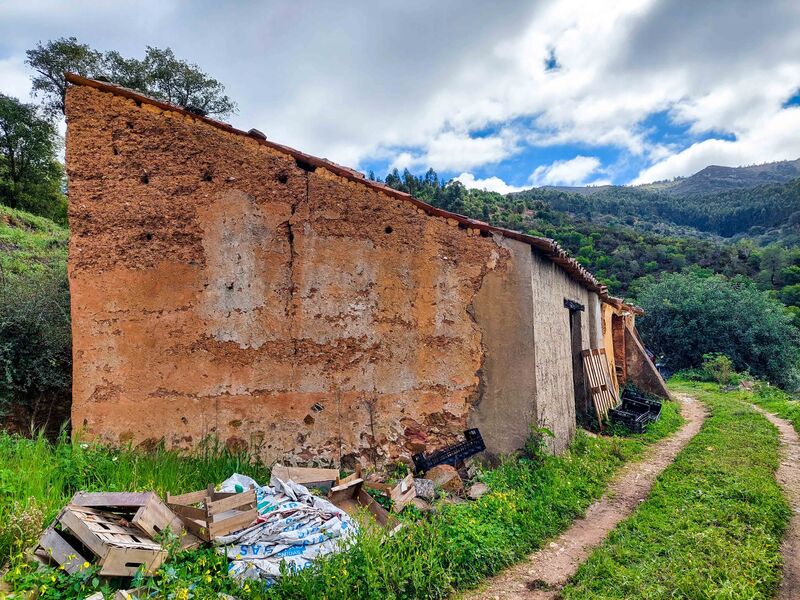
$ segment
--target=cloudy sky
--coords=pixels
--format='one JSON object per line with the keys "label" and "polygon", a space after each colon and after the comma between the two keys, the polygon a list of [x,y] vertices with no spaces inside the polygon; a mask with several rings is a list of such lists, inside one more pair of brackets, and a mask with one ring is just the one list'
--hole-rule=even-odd
{"label": "cloudy sky", "polygon": [[240,108],[230,122],[241,128],[257,127],[274,140],[379,175],[394,167],[420,172],[430,167],[469,186],[506,192],[534,185],[648,182],[690,174],[712,163],[733,166],[800,157],[800,1],[707,0],[511,1],[295,1],[142,0],[135,2],[95,0],[0,0],[0,92],[29,100],[29,76],[23,53],[38,41],[73,35],[100,50],[115,49],[127,55],[142,56],[146,45],[168,47],[221,80]]}

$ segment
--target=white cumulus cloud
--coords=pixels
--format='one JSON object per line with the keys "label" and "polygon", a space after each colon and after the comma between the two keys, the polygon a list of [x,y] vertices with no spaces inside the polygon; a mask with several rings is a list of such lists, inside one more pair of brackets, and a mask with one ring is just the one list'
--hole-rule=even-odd
{"label": "white cumulus cloud", "polygon": [[528,179],[534,186],[551,185],[585,185],[590,176],[597,173],[601,166],[601,162],[597,157],[579,155],[572,159],[555,161],[549,165],[537,167]]}
{"label": "white cumulus cloud", "polygon": [[531,187],[529,186],[518,187],[510,185],[500,178],[495,176],[482,179],[478,179],[472,173],[464,172],[454,179],[463,184],[466,188],[483,190],[505,194],[522,191]]}

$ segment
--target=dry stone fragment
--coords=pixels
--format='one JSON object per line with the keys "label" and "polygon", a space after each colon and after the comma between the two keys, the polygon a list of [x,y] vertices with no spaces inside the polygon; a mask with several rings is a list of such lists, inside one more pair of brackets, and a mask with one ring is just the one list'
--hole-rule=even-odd
{"label": "dry stone fragment", "polygon": [[487,485],[483,483],[475,483],[468,489],[467,493],[467,497],[472,500],[477,500],[484,495],[490,491]]}
{"label": "dry stone fragment", "polygon": [[437,465],[428,471],[425,475],[425,479],[431,480],[435,486],[440,488],[449,493],[457,493],[463,490],[463,483],[456,469],[449,465]]}
{"label": "dry stone fragment", "polygon": [[417,496],[422,499],[428,501],[434,500],[435,496],[435,487],[434,482],[429,479],[421,478],[414,478],[414,484]]}

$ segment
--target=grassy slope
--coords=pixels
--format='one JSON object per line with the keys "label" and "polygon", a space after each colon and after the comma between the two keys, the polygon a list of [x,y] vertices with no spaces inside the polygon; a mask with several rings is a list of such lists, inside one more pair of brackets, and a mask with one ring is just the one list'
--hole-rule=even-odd
{"label": "grassy slope", "polygon": [[69,234],[68,230],[47,219],[0,205],[0,276],[12,276],[30,271],[51,268],[65,268],[67,248]]}
{"label": "grassy slope", "polygon": [[675,389],[695,394],[713,411],[701,431],[679,455],[674,464],[659,477],[649,497],[632,516],[619,526],[581,568],[563,595],[565,599],[604,598],[770,598],[779,583],[780,540],[790,514],[789,508],[774,478],[774,472],[778,465],[778,436],[774,427],[747,405],[751,395],[743,393],[720,393],[717,385],[680,382]]}
{"label": "grassy slope", "polygon": [[[460,505],[443,504],[435,518],[418,520],[410,513],[406,527],[388,541],[366,530],[355,547],[285,580],[265,593],[271,598],[434,598],[447,596],[454,589],[469,586],[528,554],[563,529],[603,492],[611,477],[624,462],[639,456],[647,444],[676,430],[682,422],[674,403],[665,406],[663,419],[647,435],[613,439],[579,436],[569,454],[561,457],[545,457],[539,462],[512,460],[481,476],[493,491],[476,502]],[[83,598],[92,585],[91,570],[76,578],[56,573],[34,574],[21,562],[19,551],[37,536],[43,523],[52,517],[76,490],[156,490],[161,493],[203,488],[208,482],[218,482],[234,471],[245,472],[266,483],[268,476],[266,468],[248,466],[236,456],[210,454],[204,458],[186,459],[165,451],[149,455],[62,442],[54,446],[41,439],[31,441],[0,434],[0,557],[14,553],[10,579],[17,588],[47,585],[56,598]],[[168,563],[152,583],[162,598],[193,585],[193,598],[217,597],[218,591],[230,591],[230,580],[224,576],[224,563],[207,552],[185,553]],[[255,590],[235,590],[238,598],[261,598],[265,594]],[[79,591],[67,591],[75,585]]]}

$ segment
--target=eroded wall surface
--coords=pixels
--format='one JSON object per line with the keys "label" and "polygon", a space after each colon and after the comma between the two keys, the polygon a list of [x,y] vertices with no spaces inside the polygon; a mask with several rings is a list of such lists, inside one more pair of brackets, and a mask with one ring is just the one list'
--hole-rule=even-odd
{"label": "eroded wall surface", "polygon": [[280,459],[379,462],[457,440],[480,393],[478,375],[483,363],[480,331],[468,310],[488,272],[505,269],[509,252],[494,240],[422,212],[414,206],[319,168],[310,172],[289,155],[183,115],[86,87],[72,86],[67,95],[67,165],[70,181],[70,259],[74,362],[73,427],[84,435],[110,441],[190,447],[213,435],[232,448],[247,448],[267,460]]}
{"label": "eroded wall surface", "polygon": [[538,426],[550,429],[555,436],[549,440],[552,452],[562,452],[574,435],[576,424],[573,361],[573,351],[570,333],[570,312],[564,305],[564,298],[583,304],[586,310],[581,312],[581,344],[583,350],[592,347],[592,336],[602,331],[600,322],[592,323],[597,314],[591,296],[597,296],[575,282],[553,263],[534,254],[531,273],[533,294],[536,370],[536,410]]}
{"label": "eroded wall surface", "polygon": [[481,371],[481,386],[477,401],[470,417],[470,425],[480,429],[488,451],[494,455],[508,454],[522,447],[530,433],[530,425],[536,422],[536,360],[534,347],[533,298],[531,271],[533,258],[530,246],[519,241],[504,239],[499,242],[507,249],[510,258],[502,268],[488,273],[480,290],[473,300],[473,314],[482,334],[484,361]]}

